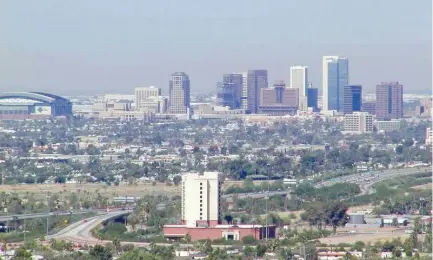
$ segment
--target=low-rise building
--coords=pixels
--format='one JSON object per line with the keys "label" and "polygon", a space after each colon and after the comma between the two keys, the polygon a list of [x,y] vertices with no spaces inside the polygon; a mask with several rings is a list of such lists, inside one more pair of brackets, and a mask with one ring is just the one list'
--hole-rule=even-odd
{"label": "low-rise building", "polygon": [[432,145],[433,143],[433,129],[431,128],[427,128],[426,131],[426,137],[425,141],[426,145]]}
{"label": "low-rise building", "polygon": [[366,112],[354,112],[353,114],[349,114],[345,115],[344,122],[344,131],[348,133],[363,133],[372,132],[373,130],[373,116],[369,114]]}
{"label": "low-rise building", "polygon": [[401,125],[401,121],[399,120],[383,121],[378,121],[380,120],[374,122],[374,124],[377,131],[382,132],[388,132],[397,131],[399,130]]}

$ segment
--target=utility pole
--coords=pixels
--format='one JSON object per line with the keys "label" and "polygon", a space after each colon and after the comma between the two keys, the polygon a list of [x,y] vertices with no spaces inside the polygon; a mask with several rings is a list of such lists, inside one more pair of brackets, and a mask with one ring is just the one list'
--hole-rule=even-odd
{"label": "utility pole", "polygon": [[[23,223],[24,229],[23,233],[24,231],[24,246],[26,243],[26,219],[24,216],[24,221]],[[24,207],[24,212],[25,210],[24,214],[26,215],[27,212],[26,209],[27,202],[25,202]]]}
{"label": "utility pole", "polygon": [[47,214],[46,229],[46,237],[48,241],[49,231],[49,227],[50,207],[49,202],[50,204],[50,196],[48,192],[47,199],[47,210],[48,216]]}
{"label": "utility pole", "polygon": [[265,226],[266,224],[265,230],[266,236],[266,240],[268,240],[268,208],[269,192],[269,186],[270,188],[269,180],[270,182],[269,175],[269,164],[266,164],[268,185],[268,189],[267,193],[265,197],[265,206],[266,210],[265,221]]}

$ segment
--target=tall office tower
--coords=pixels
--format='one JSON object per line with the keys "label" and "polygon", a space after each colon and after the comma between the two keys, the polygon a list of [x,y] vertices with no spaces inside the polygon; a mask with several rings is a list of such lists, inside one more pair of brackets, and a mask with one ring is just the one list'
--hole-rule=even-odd
{"label": "tall office tower", "polygon": [[237,109],[241,108],[241,99],[242,93],[243,75],[240,73],[234,73],[230,74],[223,74],[223,81],[217,85],[217,95],[218,101],[222,106],[228,106],[232,109]]}
{"label": "tall office tower", "polygon": [[169,106],[168,113],[173,114],[187,114],[187,112],[190,107],[190,82],[189,78],[187,74],[183,72],[176,72],[171,75],[171,79],[169,83]]}
{"label": "tall office tower", "polygon": [[323,110],[335,110],[342,111],[344,107],[344,86],[349,85],[349,63],[347,58],[336,56],[324,56],[323,59],[322,83],[323,99]]}
{"label": "tall office tower", "polygon": [[234,84],[230,83],[218,82],[217,85],[217,104],[220,106],[224,106],[224,107],[228,106],[231,109],[236,109],[237,102],[236,89]]}
{"label": "tall office tower", "polygon": [[373,116],[369,114],[366,112],[352,112],[354,113],[345,115],[344,122],[344,131],[356,133],[360,133],[371,132],[373,131]]}
{"label": "tall office tower", "polygon": [[161,88],[157,88],[153,86],[149,86],[151,87],[138,87],[134,89],[135,95],[135,106],[136,110],[140,110],[140,107],[141,109],[143,103],[147,101],[146,100],[152,97],[156,97],[161,96],[162,93]]}
{"label": "tall office tower", "polygon": [[312,88],[312,86],[307,89],[307,107],[312,109],[313,112],[317,112],[318,110],[318,89],[316,88]]}
{"label": "tall office tower", "polygon": [[396,82],[383,82],[376,86],[376,105],[375,109],[376,115],[377,120],[384,120],[399,119],[403,117],[403,86]]}
{"label": "tall office tower", "polygon": [[346,85],[348,86],[344,86],[344,105],[343,110],[344,114],[350,114],[356,111],[361,111],[362,99],[362,86],[360,85]]}
{"label": "tall office tower", "polygon": [[280,116],[285,115],[297,113],[296,112],[299,106],[299,89],[295,88],[286,88],[284,81],[276,81],[273,87],[261,89],[260,102],[258,113],[264,114],[268,114],[276,116]]}
{"label": "tall office tower", "polygon": [[308,80],[308,67],[306,66],[291,66],[290,69],[290,85],[289,83],[290,88],[298,88],[300,97],[304,97],[307,96]]}
{"label": "tall office tower", "polygon": [[240,108],[244,110],[247,110],[248,106],[248,94],[247,96],[248,90],[248,84],[247,86],[248,78],[248,73],[246,72],[238,73],[238,74],[242,74],[242,86],[241,97],[241,101]]}
{"label": "tall office tower", "polygon": [[223,180],[222,175],[217,172],[204,172],[203,175],[196,173],[189,173],[182,175],[182,202],[181,217],[183,224],[190,226],[211,227],[221,223],[221,216],[222,212],[221,207],[221,196],[222,192],[221,187]]}
{"label": "tall office tower", "polygon": [[249,70],[247,76],[247,110],[251,113],[255,114],[258,112],[258,108],[260,101],[260,99],[261,89],[269,87],[268,86],[268,81],[267,70]]}

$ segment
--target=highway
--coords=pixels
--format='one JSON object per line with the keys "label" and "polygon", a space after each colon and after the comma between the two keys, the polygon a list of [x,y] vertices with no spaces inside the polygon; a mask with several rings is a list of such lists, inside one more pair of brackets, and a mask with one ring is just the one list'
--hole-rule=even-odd
{"label": "highway", "polygon": [[[49,236],[48,239],[52,239],[52,238],[70,241],[76,244],[86,245],[104,244],[112,241],[105,241],[99,240],[91,236],[91,230],[107,220],[129,213],[129,211],[124,211],[116,210],[105,214],[89,218],[84,221],[77,222],[70,225],[56,234]],[[375,177],[371,182],[367,183],[361,184],[361,188],[365,195],[366,193],[372,192],[371,185],[380,181],[399,176],[403,176],[431,170],[427,166],[419,169],[413,168],[385,170],[382,172],[375,172],[374,174],[362,173],[362,177],[360,173],[335,178],[331,181],[325,181],[317,184],[316,187],[330,186],[336,183],[343,182],[351,182],[357,179],[363,179],[368,178],[365,176],[379,175],[379,177]],[[288,191],[273,191],[275,192],[261,193],[237,194],[239,198],[251,197],[258,198],[268,196],[286,194]],[[133,244],[136,246],[148,246],[150,243],[138,243],[122,242],[122,244]],[[235,194],[225,194],[223,198],[230,198]],[[157,206],[160,208],[165,206],[163,203]],[[160,244],[164,246],[168,244]]]}
{"label": "highway", "polygon": [[100,210],[80,210],[82,211],[68,212],[62,212],[40,213],[22,214],[14,215],[0,216],[0,222],[4,222],[8,221],[17,220],[29,219],[38,218],[45,218],[49,216],[51,217],[56,216],[73,215],[77,215],[84,214],[97,211],[102,211]]}
{"label": "highway", "polygon": [[[351,183],[357,183],[360,187],[361,191],[361,195],[370,194],[374,192],[374,189],[371,187],[376,183],[388,179],[401,176],[405,176],[419,173],[424,172],[431,171],[430,165],[429,167],[412,168],[396,169],[385,170],[381,172],[380,171],[376,171],[361,173],[352,174],[334,178],[331,180],[327,180],[316,184],[315,187],[318,188],[332,185],[338,183],[344,182]],[[365,179],[369,179],[368,181]]]}

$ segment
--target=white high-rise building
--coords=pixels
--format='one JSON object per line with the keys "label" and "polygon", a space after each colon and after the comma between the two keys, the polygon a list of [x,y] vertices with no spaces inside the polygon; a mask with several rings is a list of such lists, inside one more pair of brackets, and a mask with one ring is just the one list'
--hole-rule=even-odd
{"label": "white high-rise building", "polygon": [[356,133],[361,133],[372,132],[373,130],[373,116],[371,115],[367,112],[354,112],[351,114],[346,114],[344,120],[344,130],[345,132]]}
{"label": "white high-rise building", "polygon": [[349,73],[348,68],[349,66],[347,58],[336,56],[323,56],[322,65],[322,86],[323,102],[323,106],[322,110],[326,111],[330,110],[341,111],[344,107],[344,86],[349,85]]}
{"label": "white high-rise building", "polygon": [[134,89],[135,95],[135,104],[136,110],[140,110],[140,109],[143,105],[144,102],[147,102],[148,99],[156,97],[161,96],[162,90],[161,92],[161,88],[157,88],[153,86],[149,86],[151,87],[138,87]]}
{"label": "white high-rise building", "polygon": [[305,97],[307,96],[308,80],[308,67],[306,66],[291,66],[290,69],[290,82],[289,84],[290,88],[298,88],[299,92],[300,98]]}
{"label": "white high-rise building", "polygon": [[188,173],[182,176],[182,203],[181,216],[183,224],[196,227],[197,226],[208,227],[215,226],[221,223],[221,195],[222,175],[217,172],[204,172],[203,174],[195,173]]}

